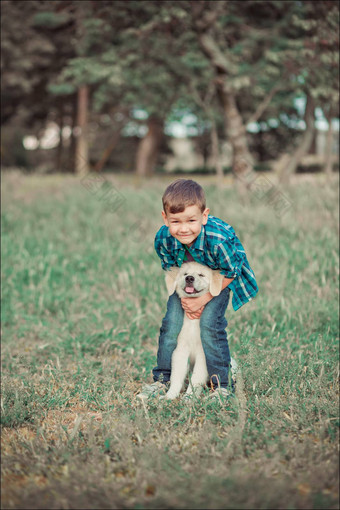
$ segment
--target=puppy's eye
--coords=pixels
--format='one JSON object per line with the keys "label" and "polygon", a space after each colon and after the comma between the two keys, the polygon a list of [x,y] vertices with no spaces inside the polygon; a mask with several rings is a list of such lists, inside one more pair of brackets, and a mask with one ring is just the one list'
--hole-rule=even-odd
{"label": "puppy's eye", "polygon": [[199,274],[200,277],[204,277],[206,275],[202,274]]}
{"label": "puppy's eye", "polygon": [[184,276],[187,276],[188,274],[189,273],[184,273]]}

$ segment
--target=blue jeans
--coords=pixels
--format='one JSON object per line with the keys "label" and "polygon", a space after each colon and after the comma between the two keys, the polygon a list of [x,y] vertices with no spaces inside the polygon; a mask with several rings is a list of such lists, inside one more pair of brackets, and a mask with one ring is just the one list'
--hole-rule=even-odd
{"label": "blue jeans", "polygon": [[[230,292],[229,288],[225,288],[221,293],[206,304],[200,319],[201,338],[203,349],[205,353],[208,373],[214,388],[218,387],[218,380],[221,387],[233,387],[230,370],[230,353],[225,329],[228,323],[224,316],[228,305]],[[153,375],[154,381],[159,381],[165,383],[170,382],[171,370],[171,357],[177,345],[177,338],[182,328],[184,315],[184,311],[181,305],[180,297],[175,293],[168,298],[167,311],[162,323],[160,331],[157,359],[157,365],[153,370]]]}

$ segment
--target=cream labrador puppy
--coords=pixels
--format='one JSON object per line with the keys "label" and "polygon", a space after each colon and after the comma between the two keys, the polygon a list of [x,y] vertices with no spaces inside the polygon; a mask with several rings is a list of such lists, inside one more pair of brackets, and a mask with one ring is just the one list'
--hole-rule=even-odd
{"label": "cream labrador puppy", "polygon": [[[164,398],[169,399],[174,399],[178,397],[183,386],[188,370],[190,364],[193,368],[189,385],[185,395],[189,398],[192,394],[199,395],[208,378],[208,374],[205,356],[201,341],[200,330],[200,319],[189,319],[184,312],[184,317],[183,326],[177,340],[177,346],[172,356],[171,365],[171,370],[170,387]],[[180,298],[189,297],[198,297],[208,292],[215,296],[219,295],[222,289],[222,284],[224,277],[219,271],[213,270],[208,267],[195,262],[184,263],[180,268],[175,267],[168,271],[165,278],[167,288],[169,296],[176,292]],[[232,373],[236,371],[236,363],[232,359]]]}

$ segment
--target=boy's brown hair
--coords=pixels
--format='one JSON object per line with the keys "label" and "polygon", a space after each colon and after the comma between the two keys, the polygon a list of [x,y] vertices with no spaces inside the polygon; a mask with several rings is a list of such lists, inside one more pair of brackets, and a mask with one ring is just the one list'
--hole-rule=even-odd
{"label": "boy's brown hair", "polygon": [[201,186],[193,180],[185,179],[178,179],[169,185],[164,192],[162,199],[164,212],[174,214],[179,213],[184,211],[186,207],[193,205],[197,205],[203,213],[206,208],[206,201],[204,192]]}

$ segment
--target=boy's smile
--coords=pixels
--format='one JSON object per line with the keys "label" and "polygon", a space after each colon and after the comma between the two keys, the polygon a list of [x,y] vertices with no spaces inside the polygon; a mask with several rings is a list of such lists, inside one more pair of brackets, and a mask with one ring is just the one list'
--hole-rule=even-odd
{"label": "boy's smile", "polygon": [[172,213],[170,212],[166,213],[162,210],[162,214],[165,225],[169,228],[170,234],[181,243],[190,247],[201,232],[201,227],[206,224],[208,219],[209,210],[207,207],[202,213],[200,209],[197,205],[186,206],[185,211],[178,213]]}

